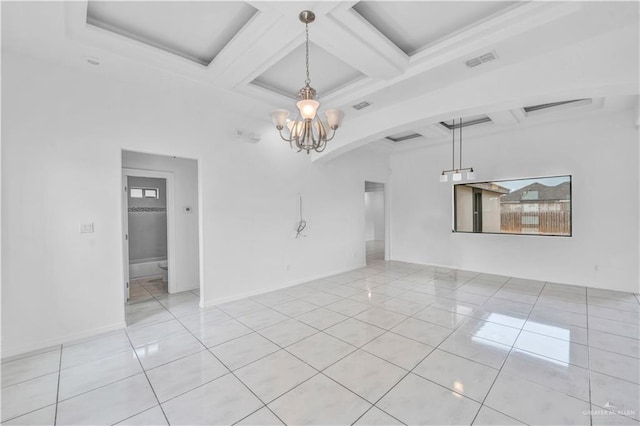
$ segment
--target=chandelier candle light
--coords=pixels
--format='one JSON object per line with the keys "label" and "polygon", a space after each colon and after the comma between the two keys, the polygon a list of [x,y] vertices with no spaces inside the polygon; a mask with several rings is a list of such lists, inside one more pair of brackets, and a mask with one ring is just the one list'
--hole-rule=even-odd
{"label": "chandelier candle light", "polygon": [[[308,155],[311,150],[322,152],[326,147],[327,142],[333,139],[335,132],[341,125],[344,115],[343,111],[336,109],[330,109],[326,111],[326,121],[321,120],[317,114],[320,104],[316,98],[316,90],[310,86],[309,59],[309,37],[308,24],[315,21],[315,15],[312,11],[304,10],[299,15],[299,20],[305,24],[306,72],[305,86],[299,91],[297,104],[298,114],[295,120],[288,120],[289,111],[281,109],[272,112],[271,117],[282,139],[289,143],[292,148],[297,148],[297,153],[305,149]],[[329,128],[333,132],[328,136]]]}
{"label": "chandelier candle light", "polygon": [[458,182],[462,181],[463,176],[462,172],[467,172],[467,180],[473,180],[477,177],[472,167],[466,168],[462,168],[462,129],[463,125],[462,118],[459,118],[459,142],[460,146],[459,151],[459,167],[455,168],[455,119],[453,120],[452,131],[452,169],[442,171],[440,177],[440,182],[448,182],[448,176],[451,175],[451,180],[454,182]]}

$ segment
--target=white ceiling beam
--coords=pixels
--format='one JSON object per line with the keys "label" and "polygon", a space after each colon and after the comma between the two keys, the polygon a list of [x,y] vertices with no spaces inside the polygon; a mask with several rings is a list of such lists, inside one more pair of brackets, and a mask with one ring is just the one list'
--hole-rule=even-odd
{"label": "white ceiling beam", "polygon": [[260,11],[238,34],[213,61],[210,76],[216,79],[218,84],[230,89],[240,85],[248,84],[259,75],[291,51],[301,42],[303,31],[299,21],[291,19],[273,11]]}
{"label": "white ceiling beam", "polygon": [[[637,94],[639,90],[637,51],[635,56],[622,54],[609,46],[637,45],[637,28],[630,27],[602,35],[580,46],[569,46],[515,65],[507,69],[501,68],[420,96],[406,100],[397,104],[345,122],[334,139],[324,152],[312,154],[312,160],[324,162],[379,138],[391,130],[415,127],[436,122],[451,116],[465,116],[484,113],[488,110],[498,111],[517,108],[529,104],[544,103],[543,99],[575,99]],[[520,84],[513,84],[515,78]]]}
{"label": "white ceiling beam", "polygon": [[562,2],[558,3],[544,2],[527,2],[517,6],[481,23],[454,34],[420,51],[409,58],[409,65],[405,68],[405,72],[389,80],[378,80],[369,85],[358,90],[340,91],[325,99],[333,104],[340,105],[355,99],[365,99],[371,94],[429,71],[455,60],[464,63],[464,58],[484,50],[491,50],[499,43],[564,17],[577,13],[581,10],[581,6],[575,2]]}
{"label": "white ceiling beam", "polygon": [[354,1],[341,5],[321,19],[317,20],[317,29],[313,34],[313,41],[342,60],[371,78],[387,80],[403,73],[409,65],[409,57],[350,7]]}

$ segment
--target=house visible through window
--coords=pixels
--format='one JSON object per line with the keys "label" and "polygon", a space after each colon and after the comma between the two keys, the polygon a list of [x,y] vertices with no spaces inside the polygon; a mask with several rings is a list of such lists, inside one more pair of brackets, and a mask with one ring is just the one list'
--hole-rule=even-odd
{"label": "house visible through window", "polygon": [[460,232],[571,236],[571,176],[558,176],[504,181],[482,182],[460,184],[454,185],[454,232]]}
{"label": "house visible through window", "polygon": [[130,198],[150,198],[159,199],[159,192],[157,188],[130,188]]}

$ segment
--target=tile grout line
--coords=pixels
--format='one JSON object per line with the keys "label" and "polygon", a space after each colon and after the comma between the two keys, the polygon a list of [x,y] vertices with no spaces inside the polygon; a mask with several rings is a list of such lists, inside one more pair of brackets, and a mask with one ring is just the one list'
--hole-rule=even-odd
{"label": "tile grout line", "polygon": [[[255,330],[248,325],[244,324],[246,326],[254,332],[258,334],[278,347],[300,361],[307,365],[311,368],[317,372],[300,383],[291,388],[269,401],[269,404],[275,401],[284,395],[288,393],[315,377],[321,374],[325,377],[334,382],[340,386],[344,388],[358,397],[369,403],[371,403],[358,394],[325,374],[322,372],[343,359],[347,357],[359,349],[363,346],[369,343],[369,342],[364,343],[361,347],[356,347],[350,343],[344,341],[338,338],[340,340],[356,348],[355,350],[350,352],[332,363],[321,370],[316,369],[316,368],[309,364],[304,360],[300,358],[286,349],[286,348],[295,344],[305,339],[321,333],[322,333],[334,338],[336,337],[329,334],[324,332],[324,331],[312,326],[311,327],[318,331],[310,336],[307,336],[303,338],[284,347],[273,341],[267,337],[259,333],[259,331]],[[234,371],[244,368],[250,365],[278,352],[276,351],[249,363],[237,369],[232,371],[227,367],[236,378],[255,395],[261,401],[262,401],[243,381],[234,374]],[[356,315],[348,316],[343,320],[326,328],[329,328],[346,321],[349,319],[353,319],[358,320],[353,316],[359,315],[363,312],[369,311],[372,307],[361,312],[354,314]],[[268,406],[268,404],[263,405],[270,411],[281,421],[283,420],[272,410]],[[289,319],[295,320],[300,322],[300,320],[295,319],[298,317],[289,317]],[[304,314],[314,311],[318,309],[314,309],[312,311],[306,312],[299,315],[298,316],[306,315]],[[349,299],[348,297],[344,297],[338,301]],[[373,403],[369,408],[365,413],[373,407]],[[252,413],[248,414],[250,415],[243,417],[245,418],[249,417]],[[226,366],[221,360],[219,360],[222,364]],[[351,282],[358,281],[356,280],[350,281]],[[380,336],[378,336],[371,340],[373,340]],[[317,308],[324,308],[324,306]],[[346,285],[347,283],[340,285]],[[332,303],[337,303],[337,301]],[[365,324],[369,324],[364,322],[363,322]],[[296,300],[300,300],[300,298]],[[212,353],[212,355],[216,355]],[[322,290],[317,290],[320,291]],[[259,303],[261,302],[256,302]],[[284,302],[287,303],[289,302]],[[275,311],[278,312],[280,311]],[[287,314],[282,314],[285,315]],[[264,327],[267,328],[269,327]],[[384,334],[386,333],[381,333]],[[260,409],[256,410],[257,411]],[[243,419],[239,420],[240,421]]]}
{"label": "tile grout line", "polygon": [[[165,419],[168,425],[170,423],[156,393],[156,392],[152,385],[145,369],[144,368],[136,350],[132,343],[128,334],[125,330],[125,334],[131,346],[131,348],[135,355],[138,361],[144,375],[149,385]],[[139,414],[147,410],[142,410],[144,411],[139,412],[133,415]],[[148,409],[153,408],[152,406]]]}
{"label": "tile grout line", "polygon": [[[471,424],[475,421],[479,413],[483,406],[485,406],[485,402],[498,379],[499,378],[503,368],[512,352],[515,345],[523,330],[525,325],[534,309],[548,282],[545,282],[537,296],[536,301],[532,306],[523,325],[510,348],[499,369],[497,374],[488,390],[480,403],[480,407],[477,412],[472,421]],[[519,421],[526,424],[526,423],[507,414],[501,411],[491,407],[486,406],[509,417]]]}
{"label": "tile grout line", "polygon": [[[360,314],[375,308],[382,309],[387,311],[396,313],[400,314],[400,313],[390,310],[378,305],[370,305],[366,310],[356,314],[348,317],[338,323],[334,324],[335,325],[336,325],[350,318],[357,319],[355,320],[361,321],[366,324],[370,324],[364,321],[360,320],[354,317],[359,315],[361,315]],[[180,319],[173,314],[165,305],[161,303],[159,299],[155,296],[151,294],[152,298],[156,300],[165,310],[169,312],[172,317],[176,320],[185,328],[187,332],[193,335],[193,332],[184,326],[184,325],[180,320]],[[337,301],[331,303],[327,305],[319,306],[317,308],[305,313],[299,315],[298,317],[306,314],[307,313],[315,311],[322,308],[323,309],[329,309],[325,307],[333,303],[336,303],[343,300],[351,300],[355,302],[362,303],[355,300],[351,299],[351,297],[355,296],[354,294],[353,296],[345,297],[343,297]],[[409,318],[413,318],[417,313],[421,312],[430,307],[432,307],[432,304],[428,304],[430,305],[426,305],[421,309],[417,312],[412,315],[409,315],[401,314],[407,316],[401,323],[405,321]],[[374,289],[378,287],[385,286],[389,285],[395,281],[400,280],[404,277],[411,275],[412,275],[412,273],[394,279],[394,280],[381,284],[376,287],[374,287]],[[62,351],[62,346],[60,350],[61,352],[61,354],[59,362],[58,375],[58,391],[59,393],[60,379],[61,371]],[[259,302],[255,302],[257,303],[276,312],[280,312],[272,308],[272,307]],[[390,300],[397,299],[397,297],[398,296],[405,293],[409,291],[415,291],[412,289],[410,290],[406,290],[406,291],[390,298]],[[483,305],[481,305],[479,306],[484,306],[484,303],[485,304],[494,297],[498,290],[492,294],[488,299],[488,300],[483,303]],[[382,329],[386,331],[384,332],[379,336],[378,336],[371,340],[372,341],[385,334],[389,332],[390,330],[391,329],[385,330],[383,327]],[[319,334],[319,332],[325,332],[323,331],[325,330],[321,330],[309,324],[304,323],[307,325],[318,330],[318,333],[312,335]],[[529,314],[527,317],[527,321],[533,311],[534,306],[535,308],[535,302],[533,306],[532,304],[532,308],[529,312]],[[371,341],[367,342],[363,345],[357,348],[366,352],[363,348],[362,350],[363,347],[367,345]],[[165,321],[161,321],[157,323],[154,323],[146,324],[143,326],[150,326],[164,322]],[[296,356],[290,353],[290,352],[286,350],[286,348],[276,344],[276,346],[277,346],[289,353],[295,357]],[[56,399],[56,418],[57,416],[57,406],[59,401],[58,400],[59,396],[57,394]],[[452,333],[456,331],[459,326],[453,329],[453,330],[443,341],[447,339]],[[334,294],[325,292],[322,290],[314,288],[311,288],[316,291],[325,293],[330,294]],[[303,298],[299,297],[295,297],[291,296],[295,299],[293,300],[301,300],[305,301]],[[254,330],[250,327],[248,327],[249,329],[258,334],[262,336],[257,330]],[[243,323],[236,318],[231,316],[230,315],[230,319],[233,319],[240,322],[242,325]],[[288,317],[294,320],[302,322],[303,321],[298,320],[294,317]],[[524,332],[524,328],[522,326],[520,329],[520,334],[519,332],[518,337],[523,330]],[[344,286],[348,284],[349,283],[344,283],[346,284],[337,284],[337,286]],[[371,275],[373,276],[383,273],[385,271],[381,271],[376,274]],[[554,307],[553,307],[549,308],[546,309],[556,310],[560,311]],[[541,292],[536,299],[536,304],[541,295]],[[203,344],[203,346],[207,349],[203,349],[203,351],[205,350],[209,350],[210,353],[211,351],[206,347],[207,346]],[[511,352],[513,348],[513,344],[507,356],[511,353]],[[129,338],[129,342],[132,347],[134,346]],[[225,312],[219,308],[217,308],[217,309],[226,314],[226,312]],[[305,338],[311,337],[310,335],[299,340],[307,339]],[[430,353],[434,350],[440,346],[440,344],[433,349]],[[505,281],[505,283],[499,288],[503,288],[506,283]],[[501,367],[498,374],[499,375],[502,369],[502,365]],[[359,280],[361,279],[359,279],[348,282],[354,282]],[[457,291],[458,288],[462,287],[461,285],[455,290],[452,291]],[[146,371],[143,367],[143,373],[144,371],[146,376]],[[498,377],[497,375],[495,380],[494,378],[494,385],[497,378]],[[350,354],[345,355],[345,357],[348,356],[353,352],[348,353]],[[372,408],[370,407],[365,413],[369,411]],[[265,337],[267,340],[272,341],[264,336],[262,337]],[[382,358],[378,357],[379,358],[385,360],[383,361],[390,362],[388,361],[387,361]],[[378,327],[374,323],[373,326]],[[377,357],[375,354],[370,354],[372,355]],[[312,377],[315,377],[315,375],[313,376],[306,380],[308,380]],[[280,397],[281,395],[274,399],[274,400]],[[215,358],[215,354],[212,353],[212,354]],[[423,360],[428,356],[428,355],[423,358]],[[468,282],[472,281],[472,279],[470,279]],[[334,327],[333,326],[333,325],[329,327],[326,328]],[[546,285],[546,284],[542,287],[544,288]],[[588,316],[588,310],[587,312],[587,318]],[[414,318],[419,320],[421,320],[418,318]],[[273,325],[277,325],[279,323],[277,323]],[[178,359],[181,359],[185,357],[182,357]],[[324,371],[324,369],[320,371],[320,372]],[[257,410],[256,411],[260,410],[262,407]],[[405,300],[403,299],[398,299],[399,300]],[[296,343],[295,342],[291,344],[291,345]],[[194,354],[190,354],[189,356],[193,355]],[[362,290],[363,292],[367,290]],[[286,316],[288,315],[284,314],[282,314]],[[479,319],[480,320],[484,321],[485,320]],[[398,325],[397,323],[394,327]],[[324,333],[328,335],[330,334],[326,333]],[[408,337],[404,336],[402,336],[406,338]],[[304,360],[300,360],[303,362],[304,362]],[[476,417],[477,415],[479,413],[476,413]],[[476,294],[474,293],[469,293],[472,294]],[[488,392],[487,395],[484,397],[488,396]],[[481,295],[479,296],[483,296],[485,295]],[[187,315],[183,315],[181,316],[185,316]],[[195,338],[199,341],[199,339]],[[140,362],[139,357],[138,360]],[[172,362],[174,361],[170,361],[168,362]],[[412,370],[410,372],[414,370],[412,368]],[[405,374],[405,376],[403,378],[407,376]],[[154,393],[155,395],[155,391],[154,389]],[[315,303],[311,303],[314,304],[315,306]],[[290,346],[289,344],[287,347]],[[163,365],[167,364],[165,363],[166,364],[161,364]],[[328,368],[327,366],[325,369]],[[585,304],[588,305],[588,303]],[[247,364],[248,365],[252,363]],[[483,405],[482,403],[481,407]],[[378,407],[377,407],[378,409],[380,408]],[[424,293],[427,294],[429,293]],[[456,299],[451,299],[454,300]],[[194,312],[195,313],[198,311]],[[187,314],[190,315],[192,314]],[[166,320],[169,321],[171,320]],[[526,319],[525,322],[526,324]],[[128,337],[128,332],[127,335]],[[331,336],[334,337],[336,336]],[[230,339],[233,340],[235,339]],[[415,339],[410,339],[413,340]],[[340,360],[336,361],[337,362]],[[160,366],[155,366],[158,367]],[[241,367],[242,368],[245,366]],[[147,379],[148,381],[148,376]],[[492,386],[493,388],[493,383]],[[491,388],[489,391],[490,392]],[[86,391],[89,392],[91,391]],[[157,400],[157,395],[156,398]],[[146,411],[148,410],[143,410]],[[344,357],[343,358],[340,359],[343,359]]]}
{"label": "tile grout line", "polygon": [[60,390],[61,372],[61,366],[62,362],[63,350],[64,345],[60,344],[60,355],[58,373],[58,380],[56,394],[55,405],[56,403],[54,418],[54,426],[58,425],[57,424],[58,407],[59,401]]}
{"label": "tile grout line", "polygon": [[[387,414],[389,414],[380,407],[376,405],[388,394],[401,382],[414,371],[417,366],[421,363],[443,343],[447,339],[458,329],[454,328],[447,336],[442,339],[440,343],[436,346],[415,365],[412,369],[408,370],[406,374],[401,377],[397,382],[380,397],[373,403],[373,406]],[[451,390],[439,384],[427,379],[424,379],[448,390]],[[422,378],[422,376],[418,376]]]}
{"label": "tile grout line", "polygon": [[[164,417],[168,425],[170,425],[170,423],[162,405],[160,402],[155,390],[148,376],[147,371],[142,364],[136,351],[132,341],[127,330],[125,328],[125,333],[129,341],[133,351],[136,355],[136,357],[154,395]],[[159,299],[156,295],[152,293],[141,283],[141,285],[152,297],[155,301],[161,305],[163,309],[169,313],[175,321],[177,318]],[[189,354],[171,361],[170,362],[185,358],[195,354]],[[166,321],[161,321],[149,324],[148,326],[159,324],[163,322],[172,321],[168,320]],[[185,331],[190,332],[180,321],[178,321],[183,328],[185,328]],[[133,417],[146,411],[145,410],[130,416]],[[160,367],[169,363],[169,362],[153,367]],[[169,295],[168,291],[166,294]]]}
{"label": "tile grout line", "polygon": [[[336,325],[345,321],[348,319],[353,319],[368,325],[371,325],[375,327],[380,328],[383,330],[385,330],[381,335],[377,336],[370,340],[366,342],[362,345],[358,347],[356,347],[356,350],[362,350],[366,353],[370,353],[362,348],[372,341],[389,332],[390,332],[390,329],[385,329],[365,322],[354,317],[356,316],[377,307],[378,308],[383,309],[376,305],[372,305],[372,306],[364,311],[355,314],[346,318],[346,319],[335,324],[334,325]],[[337,360],[333,362],[333,363],[319,371],[319,373],[320,374],[331,380],[340,386],[346,389],[352,393],[365,401],[370,403],[370,402],[352,390],[323,373],[324,371],[343,359],[355,352],[355,350],[354,350]],[[272,402],[301,385],[312,378],[318,375],[318,374],[315,374],[299,384],[288,390],[282,394],[270,401],[270,403]],[[317,371],[314,367],[310,365],[305,361],[299,358],[294,354],[290,352],[284,347],[282,347],[275,342],[271,341],[277,346],[278,346],[283,350],[290,354]],[[394,387],[401,381],[410,373],[415,369],[415,365],[414,368],[410,370],[403,376],[400,379],[392,388]],[[265,356],[244,366],[243,366],[239,368],[243,368],[268,356],[274,354],[272,353],[270,354]],[[422,359],[416,366],[426,358],[430,354],[437,348],[438,348],[440,344],[437,346],[426,355]],[[393,365],[396,365],[388,361],[381,358],[374,354],[370,354],[373,356],[382,360],[383,361],[388,362]],[[452,333],[456,331],[456,329],[452,329],[451,333],[440,342],[441,343],[449,337]],[[392,418],[396,418],[395,417],[390,415],[390,414],[376,406],[376,408],[391,416]],[[389,283],[402,278],[400,277],[382,285],[388,285]],[[448,390],[450,390],[449,389],[437,383],[433,382],[431,383],[433,383]],[[403,315],[407,317],[403,321],[399,322],[401,323],[412,317],[413,316],[409,316]],[[343,340],[339,338],[336,339],[340,340],[352,346],[354,346],[352,344]],[[376,401],[376,403],[387,393],[392,389],[389,389],[389,391],[385,392],[385,394]],[[424,308],[419,311],[417,312],[419,312],[425,309],[431,305],[426,305]],[[374,406],[375,406],[375,402],[364,414],[363,415],[367,412]],[[423,344],[425,344],[414,339],[410,339],[419,343]],[[346,297],[341,300],[343,300],[347,299],[351,300],[353,300],[348,297]],[[249,327],[251,329],[262,336],[259,332]],[[329,334],[327,333],[323,333],[326,334],[332,337],[336,338],[336,337]],[[304,338],[299,340],[300,341],[312,336],[308,336]],[[287,346],[288,347],[298,342],[294,342]],[[267,340],[272,341],[269,339],[266,336],[264,336]],[[307,314],[305,313],[298,315],[301,316]],[[324,330],[320,330],[319,332],[324,332]],[[398,325],[400,324],[395,324],[394,327]],[[329,328],[333,327],[333,325],[331,326],[327,328]],[[349,284],[347,283],[345,284],[340,284],[343,285]],[[463,285],[464,285],[464,283],[459,286],[459,287]],[[427,346],[432,347],[431,345],[427,345]],[[471,280],[471,279],[465,282],[465,283]],[[290,318],[295,320],[297,320],[294,318]],[[314,334],[318,334],[320,333],[316,333]],[[403,369],[405,368],[399,367]],[[246,384],[244,385],[248,387]],[[362,417],[362,415],[358,418]],[[336,302],[333,303],[337,303],[337,300]],[[406,368],[405,371],[407,371]],[[358,280],[353,280],[356,281]],[[352,282],[354,281],[349,281]],[[320,291],[322,290],[317,290]],[[284,302],[287,303],[289,302]],[[405,336],[400,336],[403,337]],[[421,377],[423,376],[418,376]]]}
{"label": "tile grout line", "polygon": [[[164,402],[165,403],[176,398],[219,379],[229,374],[233,375],[240,383],[260,401],[263,405],[254,411],[250,413],[246,416],[240,419],[236,422],[234,424],[253,414],[261,409],[265,407],[271,411],[260,397],[235,374],[227,365],[212,352],[210,348],[205,345],[201,340],[176,317],[172,312],[167,309],[168,312],[173,316],[175,320],[183,326],[191,336],[195,339],[205,348],[199,352],[205,351],[209,352],[216,360],[228,370],[228,373],[199,385],[182,393],[171,398]],[[168,424],[171,424],[168,419],[161,404],[158,399],[158,403]],[[215,308],[229,316],[233,319],[236,319],[219,308]],[[162,364],[164,365],[168,364],[175,361],[175,360]],[[276,414],[272,412],[280,421],[282,421]],[[153,386],[149,380],[150,385],[153,390]],[[179,359],[186,358],[187,357],[185,356]],[[188,356],[194,355],[192,354]],[[261,359],[265,357],[261,357]],[[252,363],[246,364],[248,365]],[[239,368],[243,368],[243,366]],[[251,329],[250,327],[247,328]],[[145,373],[146,376],[146,370]],[[155,395],[155,389],[154,392]]]}

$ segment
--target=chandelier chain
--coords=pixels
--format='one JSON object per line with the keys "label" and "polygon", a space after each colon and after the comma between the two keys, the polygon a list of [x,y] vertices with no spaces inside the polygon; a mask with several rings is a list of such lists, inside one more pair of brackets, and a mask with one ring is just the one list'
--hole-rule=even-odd
{"label": "chandelier chain", "polygon": [[305,42],[306,50],[306,75],[305,84],[308,86],[311,82],[310,78],[309,65],[309,34],[308,23],[305,23],[305,28],[306,44]]}

